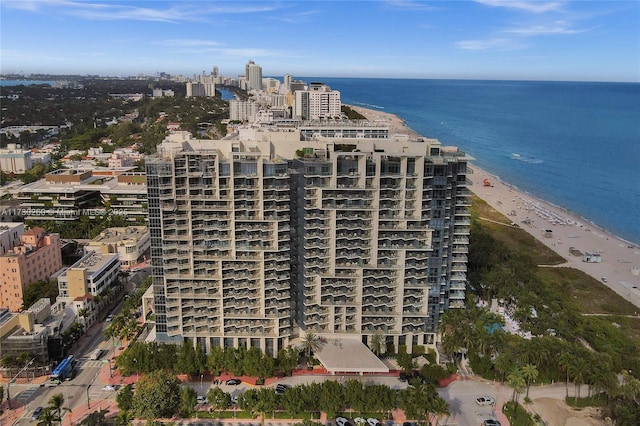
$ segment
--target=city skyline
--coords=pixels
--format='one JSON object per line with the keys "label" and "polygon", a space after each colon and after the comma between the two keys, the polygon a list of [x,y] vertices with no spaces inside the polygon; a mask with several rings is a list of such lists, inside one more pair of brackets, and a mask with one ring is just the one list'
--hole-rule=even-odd
{"label": "city skyline", "polygon": [[261,1],[241,3],[128,1],[100,2],[58,0],[17,1],[0,1],[1,16],[0,73],[92,74],[125,76],[163,72],[188,76],[211,72],[214,65],[226,76],[243,75],[245,62],[250,58],[262,67],[265,76],[370,77],[408,78],[453,78],[535,80],[640,81],[640,3],[624,1],[563,2],[483,0],[463,2],[386,1],[348,2],[273,2]]}

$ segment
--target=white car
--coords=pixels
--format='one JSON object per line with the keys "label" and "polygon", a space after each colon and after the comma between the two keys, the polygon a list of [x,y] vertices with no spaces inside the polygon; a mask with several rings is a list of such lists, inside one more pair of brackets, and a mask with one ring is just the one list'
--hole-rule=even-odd
{"label": "white car", "polygon": [[481,406],[492,405],[496,404],[495,403],[495,399],[489,396],[481,396],[476,398],[476,403]]}
{"label": "white car", "polygon": [[114,391],[116,390],[114,386],[110,385],[108,385],[102,388],[104,389],[102,390],[107,391]]}
{"label": "white car", "polygon": [[372,418],[368,418],[367,421],[368,426],[381,426],[381,424],[378,419]]}
{"label": "white car", "polygon": [[364,418],[360,417],[356,417],[354,420],[355,424],[360,426],[364,426],[367,422]]}
{"label": "white car", "polygon": [[352,426],[350,422],[346,418],[342,417],[337,417],[335,420],[336,424],[339,426]]}

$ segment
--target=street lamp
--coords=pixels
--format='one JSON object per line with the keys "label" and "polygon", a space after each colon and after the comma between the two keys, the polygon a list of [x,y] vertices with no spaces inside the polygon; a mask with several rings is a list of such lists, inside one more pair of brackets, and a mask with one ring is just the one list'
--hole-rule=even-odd
{"label": "street lamp", "polygon": [[87,387],[86,391],[87,395],[87,406],[90,411],[90,396],[89,391],[91,386],[98,376],[100,372],[100,370],[98,370],[98,371],[94,377],[90,382]]}
{"label": "street lamp", "polygon": [[139,373],[137,365],[137,359],[135,358],[133,358],[133,360],[136,366],[136,384],[139,380]]}
{"label": "street lamp", "polygon": [[7,383],[7,398],[8,408],[12,410],[11,404],[10,389],[10,384],[13,383],[20,374],[31,365],[32,365],[35,359],[36,358],[32,358],[12,379]]}

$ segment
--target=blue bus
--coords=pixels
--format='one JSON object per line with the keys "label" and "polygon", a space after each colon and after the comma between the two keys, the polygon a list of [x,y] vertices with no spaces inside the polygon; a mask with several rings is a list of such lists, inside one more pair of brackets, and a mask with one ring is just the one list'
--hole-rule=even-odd
{"label": "blue bus", "polygon": [[53,381],[57,381],[59,382],[71,376],[73,370],[75,366],[75,362],[74,355],[70,355],[64,359],[59,363],[51,374],[49,378]]}

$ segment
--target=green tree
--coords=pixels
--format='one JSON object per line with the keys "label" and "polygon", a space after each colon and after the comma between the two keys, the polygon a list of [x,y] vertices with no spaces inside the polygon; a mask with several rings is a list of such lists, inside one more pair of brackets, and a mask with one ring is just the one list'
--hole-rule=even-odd
{"label": "green tree", "polygon": [[412,355],[405,352],[399,352],[396,356],[396,361],[401,370],[405,372],[409,372],[417,368],[417,362],[413,359]]}
{"label": "green tree", "polygon": [[278,369],[282,371],[285,375],[289,376],[292,374],[292,370],[296,368],[298,364],[299,354],[298,349],[292,346],[288,346],[290,347],[279,349],[276,361],[276,365]]}
{"label": "green tree", "polygon": [[359,380],[351,379],[346,382],[345,391],[345,400],[346,404],[356,411],[360,413],[365,410],[366,405],[366,392],[363,385]]}
{"label": "green tree", "polygon": [[415,385],[408,387],[400,392],[400,401],[399,405],[405,412],[407,418],[419,420],[417,422],[423,422],[429,418],[430,413],[435,412],[436,409],[441,410],[442,403],[438,402],[440,398],[434,385],[424,385],[416,383]]}
{"label": "green tree", "polygon": [[345,402],[344,388],[336,381],[324,381],[321,386],[321,389],[318,400],[320,410],[325,412],[329,418],[335,417],[337,413],[341,412],[344,408]]}
{"label": "green tree", "polygon": [[50,409],[54,417],[55,421],[62,425],[63,413],[67,412],[71,413],[71,409],[63,406],[65,401],[64,397],[62,393],[56,393],[50,397],[47,408]]}
{"label": "green tree", "polygon": [[518,398],[521,393],[525,389],[526,383],[521,370],[519,369],[514,369],[507,377],[507,384],[513,389],[512,400],[514,403],[514,418],[517,418]]}
{"label": "green tree", "polygon": [[129,426],[132,422],[134,418],[129,410],[121,410],[118,414],[115,419],[115,426]]}
{"label": "green tree", "polygon": [[108,426],[108,423],[105,417],[106,413],[108,413],[108,410],[98,410],[100,411],[90,413],[84,418],[80,424],[82,426]]}
{"label": "green tree", "polygon": [[308,362],[311,358],[311,354],[318,351],[320,348],[320,341],[317,335],[313,332],[307,331],[302,339],[303,347]]}
{"label": "green tree", "polygon": [[277,396],[274,389],[270,388],[260,388],[257,392],[257,399],[256,410],[262,414],[262,420],[266,417],[267,413],[271,413],[273,419],[273,415],[277,406]]}
{"label": "green tree", "polygon": [[179,413],[180,417],[185,418],[191,418],[195,413],[195,406],[197,403],[197,393],[192,387],[186,386],[181,388],[180,389],[180,399],[181,401]]}
{"label": "green tree", "polygon": [[207,397],[213,411],[216,412],[224,410],[231,405],[231,398],[229,394],[225,392],[219,387],[209,389]]}
{"label": "green tree", "polygon": [[380,331],[376,331],[371,337],[369,345],[372,351],[378,356],[385,353],[386,349],[386,342],[385,337]]}
{"label": "green tree", "polygon": [[525,364],[521,369],[522,375],[526,383],[526,398],[530,397],[529,396],[529,391],[531,383],[536,381],[538,377],[538,371],[536,366],[532,364]]}
{"label": "green tree", "polygon": [[131,410],[133,407],[133,397],[134,395],[130,385],[127,385],[120,389],[116,396],[116,401],[119,409],[125,411]]}
{"label": "green tree", "polygon": [[52,426],[56,425],[59,421],[54,412],[50,407],[45,407],[40,413],[37,419],[38,421],[37,426]]}
{"label": "green tree", "polygon": [[83,324],[84,332],[86,335],[88,327],[87,326],[87,319],[89,315],[89,311],[88,308],[83,308],[85,307],[78,309],[78,316],[82,318],[83,320]]}
{"label": "green tree", "polygon": [[149,373],[142,377],[137,385],[133,400],[133,413],[138,417],[147,419],[162,418],[169,418],[177,414],[180,408],[181,403],[180,394],[180,382],[175,375],[166,370],[160,370]]}

